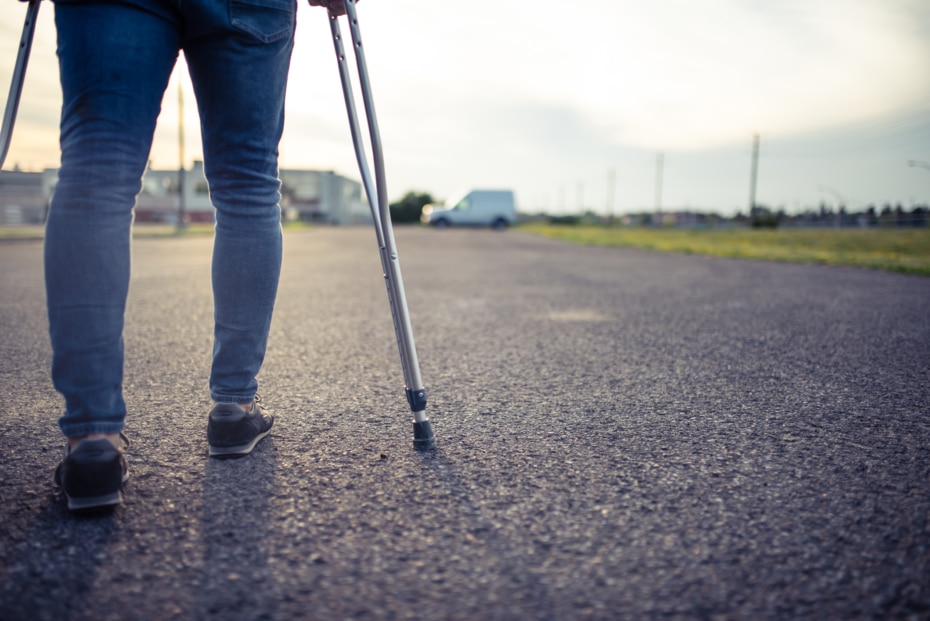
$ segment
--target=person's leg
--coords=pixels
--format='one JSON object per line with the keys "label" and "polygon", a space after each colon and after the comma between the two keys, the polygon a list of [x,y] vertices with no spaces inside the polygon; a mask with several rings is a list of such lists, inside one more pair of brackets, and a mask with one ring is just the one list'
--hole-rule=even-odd
{"label": "person's leg", "polygon": [[215,311],[215,340],[209,388],[213,401],[220,403],[251,404],[257,390],[257,375],[264,359],[280,271],[282,250],[277,155],[283,129],[285,90],[292,48],[296,8],[295,0],[264,0],[253,5],[242,2],[190,2],[184,10],[189,29],[184,49],[198,102],[204,146],[205,171],[217,216],[212,270]]}
{"label": "person's leg", "polygon": [[[55,8],[63,102],[61,125],[62,161],[57,185],[49,212],[45,238],[45,272],[50,336],[53,352],[52,381],[65,400],[65,412],[58,422],[65,436],[76,438],[90,434],[116,434],[123,428],[126,411],[121,390],[123,367],[123,316],[129,283],[132,210],[146,164],[162,96],[180,47],[175,23],[167,16],[142,8],[140,2],[59,2]],[[150,4],[161,8],[163,2],[152,0]]]}

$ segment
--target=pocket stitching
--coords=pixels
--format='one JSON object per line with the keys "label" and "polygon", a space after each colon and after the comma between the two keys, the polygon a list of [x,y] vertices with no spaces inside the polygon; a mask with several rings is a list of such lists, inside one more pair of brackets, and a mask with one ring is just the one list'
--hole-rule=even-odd
{"label": "pocket stitching", "polygon": [[[270,43],[281,39],[287,36],[294,30],[294,0],[250,0],[246,1],[240,0],[233,0],[229,5],[231,26],[251,35],[263,43]],[[246,11],[256,8],[268,9],[284,14],[289,18],[286,26],[269,34],[253,26],[250,21],[242,17],[237,17],[237,10]]]}

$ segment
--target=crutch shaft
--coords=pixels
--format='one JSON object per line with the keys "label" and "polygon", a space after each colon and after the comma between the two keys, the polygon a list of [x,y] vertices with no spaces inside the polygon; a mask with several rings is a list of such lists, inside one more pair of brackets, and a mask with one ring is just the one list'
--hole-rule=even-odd
{"label": "crutch shaft", "polygon": [[339,66],[339,71],[353,143],[362,180],[369,202],[376,231],[381,260],[404,377],[406,397],[414,415],[414,447],[422,450],[434,448],[435,443],[429,421],[425,414],[426,392],[422,382],[394,236],[387,196],[382,146],[355,7],[355,0],[346,0],[345,4],[369,134],[374,170],[374,179],[370,170],[357,115],[346,54],[337,17],[330,13],[331,30]]}
{"label": "crutch shaft", "polygon": [[22,34],[18,51],[10,88],[0,131],[0,168],[2,168],[9,150],[13,130],[21,96],[24,80],[37,20],[40,0],[30,0],[27,10]]}

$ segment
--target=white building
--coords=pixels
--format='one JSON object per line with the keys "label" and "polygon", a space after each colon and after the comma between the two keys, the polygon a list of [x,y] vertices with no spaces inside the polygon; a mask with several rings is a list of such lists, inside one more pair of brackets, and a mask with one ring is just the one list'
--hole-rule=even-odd
{"label": "white building", "polygon": [[279,176],[282,182],[281,192],[282,196],[281,204],[286,220],[297,220],[328,223],[337,225],[366,224],[371,222],[371,216],[367,201],[363,196],[361,183],[329,171],[295,170],[279,170]]}
{"label": "white building", "polygon": [[0,171],[0,224],[7,225],[23,225],[44,223],[46,217],[49,201],[57,179],[57,169],[47,169],[41,172],[23,172],[15,169],[11,171]]}
{"label": "white building", "polygon": [[[371,223],[371,215],[359,182],[328,171],[298,170],[280,170],[282,219],[287,220],[299,220],[338,225]],[[180,170],[157,170],[150,167],[145,171],[141,190],[135,206],[135,221],[141,223],[177,223],[182,206],[186,222],[213,222],[214,209],[209,197],[209,190],[203,172],[203,162],[195,161],[191,169]],[[47,169],[40,173],[14,171],[0,171],[0,225],[40,224],[44,222],[49,202],[57,180],[57,169]],[[177,189],[183,185],[183,200]]]}

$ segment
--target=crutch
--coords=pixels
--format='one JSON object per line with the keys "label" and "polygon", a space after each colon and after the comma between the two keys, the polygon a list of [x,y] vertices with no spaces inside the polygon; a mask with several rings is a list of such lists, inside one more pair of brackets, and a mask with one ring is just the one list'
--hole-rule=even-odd
{"label": "crutch", "polygon": [[337,16],[329,13],[330,24],[356,157],[373,219],[404,377],[407,400],[413,413],[414,449],[429,450],[435,448],[435,441],[425,410],[427,399],[420,372],[393,232],[386,187],[382,148],[374,107],[355,6],[355,0],[345,0],[346,15],[349,23],[361,92],[369,131],[375,178],[373,183],[358,122],[348,65]]}
{"label": "crutch", "polygon": [[2,168],[10,146],[12,133],[19,104],[34,33],[40,4],[40,0],[30,0],[27,10],[22,34],[4,115],[0,132],[0,168]]}

